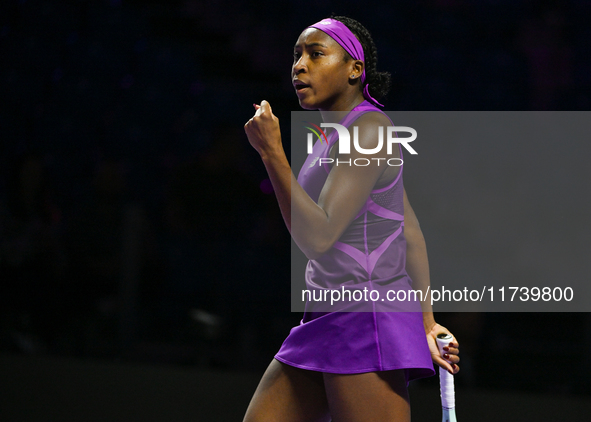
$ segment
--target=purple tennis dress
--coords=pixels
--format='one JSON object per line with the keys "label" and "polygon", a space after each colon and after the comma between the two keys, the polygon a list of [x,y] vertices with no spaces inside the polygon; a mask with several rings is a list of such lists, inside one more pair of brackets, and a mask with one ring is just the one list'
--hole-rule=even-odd
{"label": "purple tennis dress", "polygon": [[[405,369],[407,381],[435,374],[424,330],[420,302],[396,303],[397,308],[392,308],[392,303],[387,301],[369,301],[362,304],[353,302],[342,305],[338,312],[330,311],[309,300],[301,323],[292,329],[275,357],[279,361],[298,368],[331,373],[349,374],[398,369]],[[412,282],[405,269],[406,243],[403,230],[404,222],[402,167],[394,181],[386,187],[373,190],[359,213],[341,237],[328,252],[316,260],[309,260],[305,275],[307,289],[314,290],[337,289],[379,290],[381,297],[385,297],[387,290],[410,290]],[[318,165],[318,158],[328,158],[331,146],[338,140],[337,132],[333,131],[325,144],[317,141],[298,175],[298,182],[316,203],[331,169],[326,165]],[[361,115],[368,112],[383,112],[365,100],[352,110],[340,123],[344,126],[348,126]],[[406,312],[391,312],[392,309],[401,309]]]}

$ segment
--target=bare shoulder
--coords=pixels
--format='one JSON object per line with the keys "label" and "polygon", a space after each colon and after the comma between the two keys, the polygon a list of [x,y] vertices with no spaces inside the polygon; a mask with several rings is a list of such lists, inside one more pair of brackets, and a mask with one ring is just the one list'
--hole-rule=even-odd
{"label": "bare shoulder", "polygon": [[372,148],[377,145],[379,132],[381,130],[385,130],[385,127],[392,125],[389,119],[384,113],[376,111],[365,113],[355,120],[349,128],[351,131],[354,126],[359,127],[359,145],[363,148]]}
{"label": "bare shoulder", "polygon": [[390,119],[383,113],[378,111],[371,111],[363,114],[355,120],[354,124],[359,127],[366,126],[386,126],[391,125]]}

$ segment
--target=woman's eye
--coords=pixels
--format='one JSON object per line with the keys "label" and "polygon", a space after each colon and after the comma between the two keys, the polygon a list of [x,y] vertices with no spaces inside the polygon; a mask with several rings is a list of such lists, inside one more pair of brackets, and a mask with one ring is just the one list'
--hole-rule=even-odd
{"label": "woman's eye", "polygon": [[[320,51],[316,51],[309,54],[313,57],[318,57],[323,55],[324,54]],[[294,60],[298,60],[301,56],[301,53],[299,52],[294,52],[293,55]]]}

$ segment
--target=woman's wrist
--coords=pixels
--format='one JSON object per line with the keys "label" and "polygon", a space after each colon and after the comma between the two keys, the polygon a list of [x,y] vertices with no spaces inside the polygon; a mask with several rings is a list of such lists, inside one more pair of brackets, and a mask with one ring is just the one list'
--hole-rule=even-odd
{"label": "woman's wrist", "polygon": [[[281,161],[287,161],[287,158],[283,149],[282,146],[278,147],[272,148],[266,148],[263,150],[259,151],[260,156],[264,163],[266,163],[278,160]],[[281,146],[281,142],[279,143]]]}
{"label": "woman's wrist", "polygon": [[435,320],[432,312],[423,312],[423,323],[425,330],[426,333],[429,333],[436,324]]}

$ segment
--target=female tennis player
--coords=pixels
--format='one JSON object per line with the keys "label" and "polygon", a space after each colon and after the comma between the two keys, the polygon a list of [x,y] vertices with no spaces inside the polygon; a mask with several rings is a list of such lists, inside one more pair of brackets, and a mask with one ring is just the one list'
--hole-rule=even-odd
{"label": "female tennis player", "polygon": [[[385,147],[370,157],[378,158],[366,166],[334,165],[336,157],[342,160],[368,159],[351,146],[351,154],[339,156],[338,131],[331,131],[326,142],[316,142],[296,180],[283,150],[279,123],[267,101],[262,101],[245,127],[249,142],[259,152],[273,185],[284,220],[295,242],[309,259],[305,276],[307,288],[319,290],[346,288],[350,290],[427,290],[430,280],[425,242],[416,217],[408,201],[402,182],[402,165],[383,165],[389,157],[403,159],[400,145],[388,154]],[[402,304],[404,312],[383,312],[382,302],[347,303],[336,313],[309,300],[301,324],[293,328],[263,376],[246,412],[244,422],[301,422],[332,421],[336,422],[411,421],[407,387],[409,380],[434,375],[433,362],[453,374],[459,372],[459,344],[454,337],[443,357],[437,349],[436,336],[450,331],[435,322],[429,301]],[[346,127],[357,126],[359,147],[367,149],[377,148],[380,127],[393,126],[391,120],[376,106],[389,87],[389,73],[376,72],[377,52],[370,34],[359,22],[347,17],[334,16],[307,27],[295,43],[292,79],[301,107],[308,110],[320,110],[324,121],[337,122]]]}

